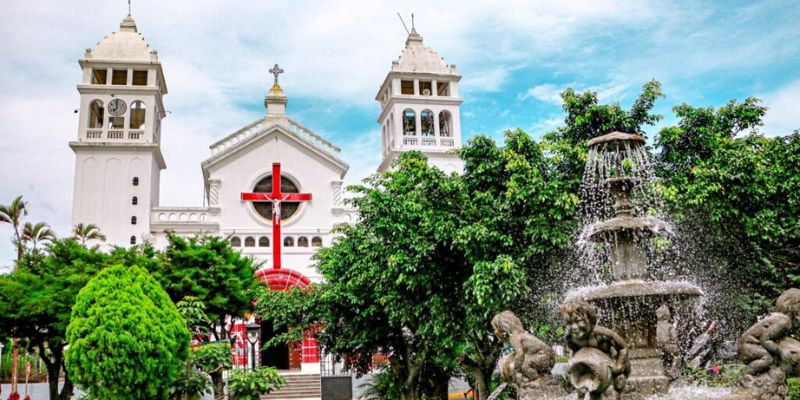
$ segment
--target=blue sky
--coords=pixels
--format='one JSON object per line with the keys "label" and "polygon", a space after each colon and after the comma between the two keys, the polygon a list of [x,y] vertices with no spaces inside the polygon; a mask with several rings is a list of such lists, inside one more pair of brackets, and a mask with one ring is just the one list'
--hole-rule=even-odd
{"label": "blue sky", "polygon": [[[162,175],[161,205],[189,206],[202,204],[202,184],[199,163],[209,155],[208,145],[263,115],[263,97],[272,79],[266,70],[278,62],[286,71],[280,81],[289,98],[288,114],[340,147],[351,168],[346,181],[352,184],[375,170],[379,160],[378,104],[372,99],[403,46],[406,34],[395,13],[415,13],[417,31],[449,63],[456,63],[461,74],[462,128],[465,139],[482,133],[501,138],[504,129],[520,127],[537,137],[560,125],[563,117],[558,93],[567,87],[597,91],[603,101],[629,106],[646,80],[659,79],[667,96],[657,103],[656,110],[665,116],[662,126],[674,123],[671,107],[684,102],[697,106],[718,106],[733,98],[760,97],[769,108],[764,133],[782,135],[800,127],[800,1],[706,1],[571,1],[557,2],[528,0],[466,1],[184,1],[133,0],[133,15],[143,36],[159,54],[170,91],[164,102],[171,112],[163,125],[163,151],[169,168]],[[66,144],[77,136],[77,83],[81,75],[77,60],[106,35],[116,30],[128,7],[125,1],[94,0],[74,2],[8,0],[0,3],[0,136],[0,204],[7,204],[19,193],[29,200],[29,221],[48,221],[61,234],[67,234],[70,224],[74,156]],[[7,226],[0,227],[0,266],[9,264],[13,254]]]}

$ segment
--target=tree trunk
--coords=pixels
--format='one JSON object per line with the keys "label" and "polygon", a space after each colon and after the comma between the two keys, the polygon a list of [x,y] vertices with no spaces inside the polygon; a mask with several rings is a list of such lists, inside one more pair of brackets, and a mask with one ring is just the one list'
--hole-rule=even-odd
{"label": "tree trunk", "polygon": [[225,400],[224,391],[224,385],[225,387],[223,376],[223,370],[220,369],[216,371],[209,374],[211,377],[214,395],[214,400]]}
{"label": "tree trunk", "polygon": [[64,384],[61,391],[59,395],[59,400],[71,400],[73,397],[74,387],[72,382],[69,376],[66,371],[65,361],[62,354],[60,357],[61,361],[60,362],[62,369],[64,372]]}
{"label": "tree trunk", "polygon": [[475,382],[475,400],[487,400],[490,394],[490,385],[492,373],[491,371],[487,376],[480,370],[478,369],[471,373],[471,374]]}
{"label": "tree trunk", "polygon": [[18,367],[19,357],[19,352],[18,339],[13,337],[12,342],[12,354],[11,377],[11,394],[18,393],[17,382]]}

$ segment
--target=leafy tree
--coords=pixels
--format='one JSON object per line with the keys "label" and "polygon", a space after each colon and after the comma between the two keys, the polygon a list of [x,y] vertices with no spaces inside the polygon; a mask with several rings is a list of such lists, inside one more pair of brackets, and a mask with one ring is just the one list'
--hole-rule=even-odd
{"label": "leafy tree", "polygon": [[46,224],[42,222],[34,224],[26,222],[23,229],[22,241],[26,244],[31,243],[31,250],[35,252],[38,251],[38,244],[50,242],[56,238],[56,236],[50,227]]}
{"label": "leafy tree", "polygon": [[22,232],[21,228],[22,224],[22,217],[27,215],[27,202],[23,201],[22,196],[18,196],[8,205],[0,205],[0,222],[9,224],[12,226],[13,232],[12,242],[17,250],[17,261],[22,259],[24,252],[24,244],[22,238]]}
{"label": "leafy tree", "polygon": [[206,337],[210,334],[210,330],[209,326],[210,322],[208,317],[205,312],[206,307],[204,303],[195,297],[191,296],[187,296],[176,303],[178,311],[187,323],[187,327],[192,335],[195,337]]}
{"label": "leafy tree", "polygon": [[414,152],[402,154],[391,171],[374,175],[366,180],[366,185],[353,188],[362,195],[352,200],[360,213],[360,220],[353,226],[338,227],[340,235],[331,247],[321,249],[317,254],[320,271],[325,279],[320,295],[321,315],[326,324],[325,332],[320,338],[322,345],[334,354],[347,354],[349,364],[357,370],[366,371],[375,353],[387,354],[391,372],[402,388],[401,399],[420,399],[422,374],[426,365],[434,362],[443,367],[452,367],[455,348],[453,333],[462,329],[458,293],[468,271],[462,269],[461,255],[452,249],[452,240],[458,227],[455,211],[459,205],[459,193],[456,179],[428,166],[424,155]]}
{"label": "leafy tree", "polygon": [[105,269],[92,278],[78,295],[67,331],[67,338],[70,346],[66,353],[66,366],[73,380],[87,390],[92,397],[100,399],[166,399],[188,353],[189,333],[175,306],[161,287],[143,268],[116,265]]}
{"label": "leafy tree", "polygon": [[40,357],[48,370],[50,399],[71,399],[73,384],[67,374],[60,395],[58,389],[60,371],[64,368],[63,349],[66,343],[66,330],[70,319],[72,307],[79,291],[104,264],[106,257],[96,249],[88,249],[70,238],[61,240],[55,240],[47,246],[47,255],[33,254],[26,256],[15,271],[8,275],[0,276],[0,332],[7,333],[26,340],[32,348],[37,349]]}
{"label": "leafy tree", "polygon": [[73,230],[73,236],[81,242],[84,246],[88,241],[93,240],[106,241],[106,236],[102,234],[100,230],[96,225],[92,224],[88,224],[78,223]]}
{"label": "leafy tree", "polygon": [[766,311],[776,296],[783,290],[800,284],[800,171],[800,133],[796,131],[784,137],[766,137],[758,133],[766,110],[757,99],[749,98],[742,102],[731,101],[719,109],[694,107],[684,104],[673,108],[679,119],[678,125],[661,129],[656,140],[660,173],[665,179],[664,193],[674,217],[684,229],[685,236],[702,240],[688,239],[694,246],[686,250],[703,261],[698,271],[703,274],[704,284],[722,290],[712,290],[719,298],[709,306],[719,309],[730,303],[745,311],[749,318],[741,318],[741,313],[731,309],[715,314],[736,316],[726,321],[736,329],[738,324],[748,325],[755,316]]}
{"label": "leafy tree", "polygon": [[179,301],[187,296],[193,296],[205,304],[205,312],[212,322],[214,335],[221,335],[218,339],[228,338],[229,334],[225,329],[226,317],[241,317],[250,309],[254,290],[258,283],[254,275],[256,269],[252,260],[230,247],[228,240],[214,236],[205,236],[186,239],[170,233],[168,237],[168,246],[157,261],[150,257],[148,269],[160,283],[174,301]]}
{"label": "leafy tree", "polygon": [[[0,205],[0,222],[11,224],[13,231],[12,244],[17,248],[17,256],[16,261],[18,264],[23,257],[24,251],[24,245],[22,239],[22,232],[20,228],[22,224],[22,217],[27,215],[27,203],[22,200],[22,195],[15,198],[9,205]],[[19,351],[17,339],[15,337],[12,342],[12,354],[11,391],[12,395],[17,393],[17,375],[18,369]]]}
{"label": "leafy tree", "polygon": [[192,366],[209,375],[211,379],[214,393],[215,400],[224,400],[224,389],[225,383],[223,377],[223,371],[232,369],[232,354],[230,344],[216,344],[210,343],[192,349],[190,358],[190,362]]}

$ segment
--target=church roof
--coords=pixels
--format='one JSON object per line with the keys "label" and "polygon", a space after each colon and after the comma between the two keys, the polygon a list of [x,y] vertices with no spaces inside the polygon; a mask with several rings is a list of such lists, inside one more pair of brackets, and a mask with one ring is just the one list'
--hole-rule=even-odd
{"label": "church roof", "polygon": [[340,149],[318,135],[291,119],[287,118],[277,120],[264,118],[259,119],[239,130],[214,143],[210,147],[212,155],[201,164],[204,170],[221,160],[224,159],[262,137],[268,135],[277,130],[292,138],[313,152],[337,166],[341,171],[342,175],[349,169],[349,165],[338,156]]}
{"label": "church roof", "polygon": [[138,31],[135,22],[129,13],[122,21],[120,25],[120,30],[109,35],[102,39],[91,53],[91,58],[102,60],[125,61],[142,61],[146,62],[151,61],[151,51],[148,44]]}
{"label": "church roof", "polygon": [[441,74],[455,74],[455,66],[448,66],[443,59],[436,51],[423,45],[423,39],[413,27],[406,41],[406,46],[396,62],[393,61],[392,72],[411,72]]}

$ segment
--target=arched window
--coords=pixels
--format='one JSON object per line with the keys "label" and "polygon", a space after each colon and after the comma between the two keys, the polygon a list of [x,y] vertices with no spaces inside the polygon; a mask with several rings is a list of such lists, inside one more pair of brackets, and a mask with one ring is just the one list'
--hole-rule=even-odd
{"label": "arched window", "polygon": [[130,235],[130,243],[131,245],[135,245],[136,243],[136,238],[133,234],[131,237]]}
{"label": "arched window", "polygon": [[130,109],[129,128],[132,129],[141,129],[144,127],[145,121],[146,108],[144,102],[138,100],[131,103]]}
{"label": "arched window", "polygon": [[230,239],[231,248],[232,247],[241,247],[241,239],[238,237],[235,236]]}
{"label": "arched window", "polygon": [[136,216],[132,216],[131,219],[131,223],[132,225],[136,225],[137,223],[137,218]]}
{"label": "arched window", "polygon": [[451,115],[449,111],[444,110],[439,113],[439,126],[440,136],[445,137],[450,137],[452,134],[452,120]]}
{"label": "arched window", "polygon": [[322,241],[321,237],[317,236],[316,236],[312,238],[311,242],[311,246],[314,247],[321,247],[322,245]]}
{"label": "arched window", "polygon": [[294,239],[291,237],[286,237],[285,239],[284,237],[283,245],[286,247],[293,247],[294,245]]}
{"label": "arched window", "polygon": [[308,247],[309,243],[308,238],[306,237],[299,237],[297,243],[298,247]]}
{"label": "arched window", "polygon": [[137,177],[133,177],[132,181],[132,185],[134,186],[138,186],[139,184],[139,178]]}
{"label": "arched window", "polygon": [[138,198],[137,196],[133,196],[131,201],[132,205],[137,205],[138,203]]}
{"label": "arched window", "polygon": [[263,236],[259,238],[259,247],[268,247],[270,246],[270,242],[268,237]]}
{"label": "arched window", "polygon": [[244,241],[245,247],[255,247],[255,240],[253,237],[249,236],[245,238],[245,243]]}
{"label": "arched window", "polygon": [[414,111],[410,109],[406,109],[403,113],[403,131],[405,136],[416,136],[416,115]]}
{"label": "arched window", "polygon": [[421,126],[421,136],[434,136],[434,116],[432,111],[428,110],[423,110],[420,115],[421,121],[420,120]]}
{"label": "arched window", "polygon": [[88,124],[88,128],[102,129],[103,125],[104,117],[104,106],[102,100],[92,100],[89,105],[90,112]]}

